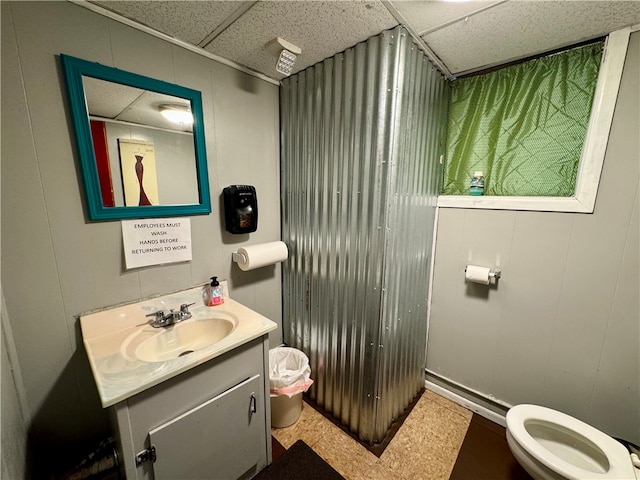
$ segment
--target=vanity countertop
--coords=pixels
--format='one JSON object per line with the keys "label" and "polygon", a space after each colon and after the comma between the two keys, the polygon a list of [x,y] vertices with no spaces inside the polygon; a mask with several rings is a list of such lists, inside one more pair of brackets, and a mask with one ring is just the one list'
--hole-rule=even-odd
{"label": "vanity countertop", "polygon": [[[276,323],[230,298],[225,289],[224,304],[217,306],[205,306],[203,299],[203,286],[138,302],[106,309],[92,313],[79,315],[84,344],[102,404],[106,408],[190,369],[232,350],[277,328]],[[201,322],[211,318],[222,318],[234,322],[234,328],[228,335],[213,344],[194,350],[183,356],[162,361],[142,361],[132,354],[131,339],[167,334],[164,328],[152,328],[146,315],[161,310],[179,309],[180,304],[191,304],[192,317],[171,328],[180,328],[181,324],[189,322]]]}

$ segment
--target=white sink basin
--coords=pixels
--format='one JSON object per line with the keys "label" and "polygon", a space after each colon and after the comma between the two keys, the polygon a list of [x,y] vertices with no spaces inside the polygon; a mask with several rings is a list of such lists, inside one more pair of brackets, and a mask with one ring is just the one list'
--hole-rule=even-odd
{"label": "white sink basin", "polygon": [[146,326],[127,337],[121,346],[121,352],[124,357],[130,360],[139,360],[145,362],[162,362],[183,356],[213,345],[227,337],[233,332],[238,324],[238,319],[232,314],[218,310],[214,317],[188,319],[169,327],[161,328],[154,328],[150,326]]}
{"label": "white sink basin", "polygon": [[[108,407],[239,347],[264,336],[277,328],[277,324],[229,297],[226,282],[220,281],[225,293],[223,305],[212,307],[205,305],[203,301],[204,284],[164,295],[79,315],[84,344],[103,407]],[[167,328],[154,328],[143,322],[148,321],[148,314],[162,310],[176,309],[183,304],[193,304],[191,318]]]}

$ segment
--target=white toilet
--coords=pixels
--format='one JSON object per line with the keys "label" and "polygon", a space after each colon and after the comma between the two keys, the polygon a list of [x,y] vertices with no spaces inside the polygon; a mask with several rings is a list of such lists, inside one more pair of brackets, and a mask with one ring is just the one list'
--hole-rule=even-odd
{"label": "white toilet", "polygon": [[623,445],[609,436],[589,425],[568,415],[542,406],[523,404],[511,407],[506,416],[507,428],[506,434],[508,445],[514,456],[527,472],[536,480],[588,480],[602,479],[635,480],[640,479],[640,469],[634,467],[630,453]]}

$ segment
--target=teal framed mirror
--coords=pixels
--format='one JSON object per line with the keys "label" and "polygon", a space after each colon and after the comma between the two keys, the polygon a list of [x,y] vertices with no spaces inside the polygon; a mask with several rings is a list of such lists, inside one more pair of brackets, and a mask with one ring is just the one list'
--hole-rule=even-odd
{"label": "teal framed mirror", "polygon": [[79,158],[89,221],[100,221],[207,214],[211,212],[201,93],[196,90],[70,56],[60,54]]}

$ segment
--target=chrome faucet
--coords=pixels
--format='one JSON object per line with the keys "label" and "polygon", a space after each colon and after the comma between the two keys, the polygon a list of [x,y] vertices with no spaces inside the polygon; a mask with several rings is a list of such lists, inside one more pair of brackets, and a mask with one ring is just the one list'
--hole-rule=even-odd
{"label": "chrome faucet", "polygon": [[168,314],[165,314],[163,310],[146,315],[146,317],[153,317],[153,319],[149,322],[151,326],[155,328],[168,327],[187,319],[191,318],[192,315],[188,308],[189,306],[194,305],[195,302],[190,304],[181,304],[179,311],[170,310]]}

